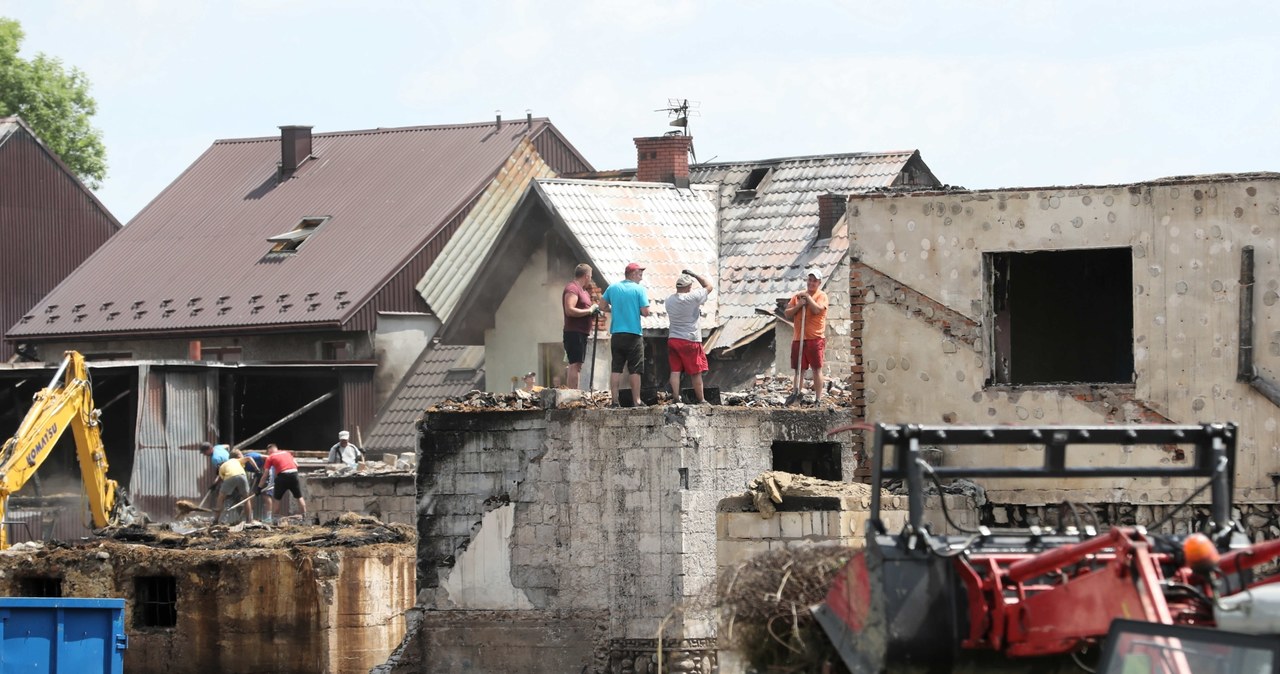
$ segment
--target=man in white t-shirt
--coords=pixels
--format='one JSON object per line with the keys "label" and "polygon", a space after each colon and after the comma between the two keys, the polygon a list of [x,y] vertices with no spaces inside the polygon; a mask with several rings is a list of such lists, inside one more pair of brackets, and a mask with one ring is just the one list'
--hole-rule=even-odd
{"label": "man in white t-shirt", "polygon": [[[688,270],[683,270],[676,283],[676,293],[671,294],[665,301],[665,309],[669,320],[668,357],[670,369],[670,384],[675,402],[680,402],[681,373],[689,373],[697,404],[705,404],[703,374],[709,369],[702,343],[702,337],[699,322],[702,304],[706,301],[713,288],[704,278]],[[700,287],[692,288],[695,279]]]}

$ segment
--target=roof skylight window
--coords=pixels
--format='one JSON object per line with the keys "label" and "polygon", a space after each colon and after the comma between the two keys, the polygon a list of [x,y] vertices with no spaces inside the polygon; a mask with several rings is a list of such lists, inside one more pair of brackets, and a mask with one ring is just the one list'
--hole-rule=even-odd
{"label": "roof skylight window", "polygon": [[274,244],[269,252],[282,254],[295,253],[323,224],[329,220],[330,216],[305,217],[293,229],[283,233],[268,237],[268,241]]}

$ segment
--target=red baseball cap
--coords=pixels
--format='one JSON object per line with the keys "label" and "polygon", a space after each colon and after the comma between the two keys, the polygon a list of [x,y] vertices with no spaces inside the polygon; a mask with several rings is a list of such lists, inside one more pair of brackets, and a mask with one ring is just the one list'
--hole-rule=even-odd
{"label": "red baseball cap", "polygon": [[645,268],[638,263],[632,262],[627,265],[625,269],[625,273],[630,273],[633,271],[639,270],[643,271]]}

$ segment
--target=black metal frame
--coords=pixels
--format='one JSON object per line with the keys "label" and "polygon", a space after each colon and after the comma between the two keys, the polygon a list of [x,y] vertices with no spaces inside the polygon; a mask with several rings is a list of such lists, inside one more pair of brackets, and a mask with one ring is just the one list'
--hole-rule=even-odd
{"label": "black metal frame", "polygon": [[[938,478],[981,477],[993,478],[1150,477],[1203,477],[1211,480],[1212,517],[1218,526],[1230,523],[1237,433],[1234,423],[1196,425],[1020,426],[951,426],[879,424],[875,426],[871,454],[872,467],[871,524],[882,533],[887,533],[880,517],[881,491],[886,480],[905,479],[908,488],[909,526],[913,532],[920,532],[923,526],[925,465],[920,450],[921,444],[956,445],[1043,445],[1044,459],[1042,466],[1002,467],[935,467],[931,470]],[[1133,467],[1125,466],[1069,467],[1065,464],[1069,445],[1190,445],[1195,449],[1189,465],[1173,467]],[[885,466],[884,453],[889,449],[895,450],[892,463]]]}

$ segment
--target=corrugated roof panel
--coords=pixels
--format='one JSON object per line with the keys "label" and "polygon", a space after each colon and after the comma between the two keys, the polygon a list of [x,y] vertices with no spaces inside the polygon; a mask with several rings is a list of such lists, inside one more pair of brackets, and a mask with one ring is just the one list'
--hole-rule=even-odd
{"label": "corrugated roof panel", "polygon": [[[759,317],[755,308],[772,309],[775,299],[802,290],[804,270],[815,266],[828,276],[847,251],[848,241],[844,227],[823,246],[815,246],[818,223],[818,197],[824,193],[849,194],[894,185],[915,151],[879,153],[858,153],[693,166],[689,174],[693,183],[716,183],[721,197],[719,265],[719,315],[722,328],[716,339],[722,347],[749,333]],[[753,197],[738,192],[754,169],[771,169],[756,189]]]}
{"label": "corrugated roof panel", "polygon": [[464,291],[481,271],[480,265],[530,182],[536,178],[554,177],[555,171],[543,161],[531,141],[526,138],[509,158],[497,177],[492,180],[477,203],[417,286],[419,292],[440,319],[445,322],[450,320]]}
{"label": "corrugated roof panel", "polygon": [[[664,183],[611,182],[568,180],[540,180],[535,183],[546,202],[584,248],[598,273],[610,284],[623,281],[625,265],[634,261],[646,266],[643,284],[649,291],[651,315],[641,321],[645,329],[664,329],[668,326],[663,301],[672,293],[681,269],[687,268],[705,275],[714,286],[717,267],[715,188],[702,185],[682,189]],[[703,308],[705,317],[717,317],[718,293],[713,293]]]}
{"label": "corrugated roof panel", "polygon": [[[534,119],[532,125],[509,123],[497,130],[492,123],[321,133],[312,136],[313,155],[291,176],[277,183],[280,137],[217,141],[140,214],[38,304],[11,332],[13,337],[227,328],[246,326],[343,323],[464,206],[472,201],[527,139],[554,129],[546,119]],[[306,216],[331,217],[291,255],[271,255],[268,237],[290,229]],[[69,308],[83,304],[83,313],[74,318]]]}

